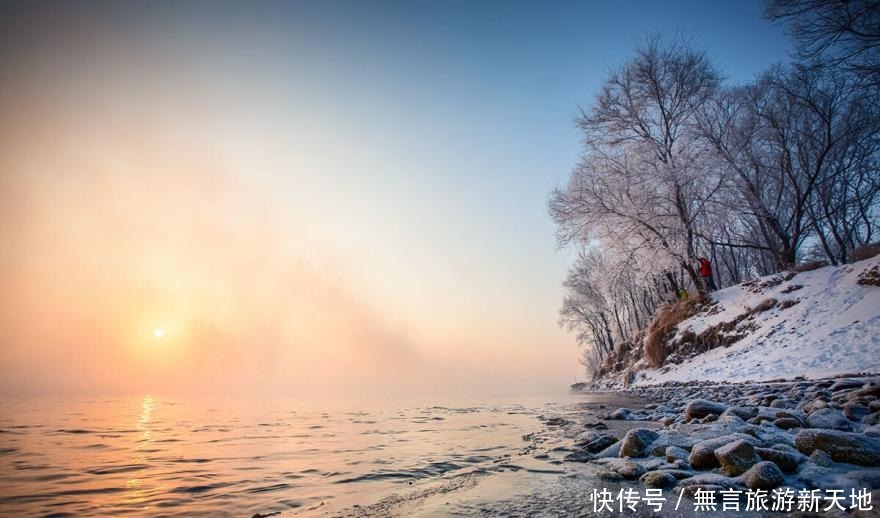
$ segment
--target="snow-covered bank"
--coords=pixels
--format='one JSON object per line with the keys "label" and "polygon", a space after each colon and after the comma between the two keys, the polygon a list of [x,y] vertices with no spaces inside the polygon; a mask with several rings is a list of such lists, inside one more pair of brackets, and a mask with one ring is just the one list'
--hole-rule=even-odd
{"label": "snow-covered bank", "polygon": [[[741,320],[727,335],[740,334],[745,336],[726,347],[718,347],[675,364],[668,364],[656,369],[644,369],[635,374],[634,385],[648,385],[672,381],[704,380],[738,382],[798,377],[817,378],[857,372],[880,373],[880,286],[875,284],[880,272],[880,255],[866,260],[837,267],[829,266],[798,274],[782,273],[724,289],[712,294],[713,306],[679,324],[677,333],[672,342],[686,339],[688,332],[698,335],[720,324],[731,322],[750,312],[750,316]],[[754,308],[772,304],[767,311],[753,312]]]}

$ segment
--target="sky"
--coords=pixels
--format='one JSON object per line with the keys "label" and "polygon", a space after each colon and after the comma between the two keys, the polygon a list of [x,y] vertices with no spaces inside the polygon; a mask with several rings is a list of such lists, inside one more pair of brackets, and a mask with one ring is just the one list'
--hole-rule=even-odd
{"label": "sky", "polygon": [[762,18],[761,2],[644,2],[332,1],[274,2],[6,2],[0,8],[0,368],[0,395],[155,394],[276,394],[296,396],[327,394],[542,394],[560,392],[584,375],[574,337],[557,326],[561,287],[572,253],[558,250],[545,206],[551,189],[563,183],[579,157],[580,141],[572,120],[580,106],[589,106],[608,73],[628,60],[637,44],[653,33],[683,38],[706,52],[731,82],[749,81],[766,66],[787,60],[791,47],[781,29]]}

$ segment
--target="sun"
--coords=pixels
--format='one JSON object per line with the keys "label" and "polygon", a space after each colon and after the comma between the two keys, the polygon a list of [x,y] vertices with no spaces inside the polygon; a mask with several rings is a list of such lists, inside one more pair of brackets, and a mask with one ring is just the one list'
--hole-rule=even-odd
{"label": "sun", "polygon": [[164,338],[165,334],[165,330],[161,328],[156,328],[153,332],[153,336],[158,339]]}

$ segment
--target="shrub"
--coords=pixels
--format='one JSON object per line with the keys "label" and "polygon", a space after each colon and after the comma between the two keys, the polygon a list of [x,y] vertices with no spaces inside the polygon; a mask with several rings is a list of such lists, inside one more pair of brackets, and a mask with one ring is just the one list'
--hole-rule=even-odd
{"label": "shrub", "polygon": [[666,341],[674,334],[679,323],[688,318],[700,312],[704,307],[703,300],[696,296],[685,300],[667,304],[660,307],[646,334],[644,348],[645,356],[650,366],[655,368],[661,366],[666,357]]}
{"label": "shrub", "polygon": [[876,243],[874,244],[866,245],[855,248],[851,253],[850,258],[850,262],[855,262],[871,258],[880,255],[880,243]]}
{"label": "shrub", "polygon": [[829,265],[826,261],[809,261],[807,262],[801,263],[794,266],[791,270],[798,273],[812,271]]}
{"label": "shrub", "polygon": [[790,299],[786,300],[783,300],[783,301],[779,303],[779,308],[782,310],[787,309],[799,303],[801,301],[798,299]]}
{"label": "shrub", "polygon": [[754,308],[750,312],[751,314],[755,314],[767,311],[774,308],[778,301],[774,298],[767,298],[760,303]]}
{"label": "shrub", "polygon": [[874,268],[867,269],[860,273],[858,277],[857,282],[859,285],[880,287],[880,268],[877,266],[872,267]]}

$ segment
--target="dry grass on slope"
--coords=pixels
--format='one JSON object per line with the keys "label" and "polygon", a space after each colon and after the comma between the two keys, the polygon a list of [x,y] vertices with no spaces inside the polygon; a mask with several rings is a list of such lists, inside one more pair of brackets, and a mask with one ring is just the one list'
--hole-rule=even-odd
{"label": "dry grass on slope", "polygon": [[703,299],[695,296],[686,300],[667,304],[659,308],[654,319],[648,328],[644,344],[645,356],[650,366],[655,368],[661,366],[668,353],[666,343],[676,333],[678,324],[687,319],[706,309],[706,305]]}

